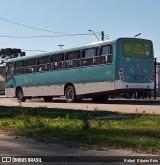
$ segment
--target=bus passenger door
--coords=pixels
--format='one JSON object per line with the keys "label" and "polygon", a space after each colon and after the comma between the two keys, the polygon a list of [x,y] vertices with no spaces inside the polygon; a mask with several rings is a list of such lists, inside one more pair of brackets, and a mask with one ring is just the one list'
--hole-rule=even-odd
{"label": "bus passenger door", "polygon": [[8,63],[6,67],[6,77],[5,92],[6,96],[15,96],[15,92],[14,88],[15,84],[14,77],[14,70],[13,63]]}

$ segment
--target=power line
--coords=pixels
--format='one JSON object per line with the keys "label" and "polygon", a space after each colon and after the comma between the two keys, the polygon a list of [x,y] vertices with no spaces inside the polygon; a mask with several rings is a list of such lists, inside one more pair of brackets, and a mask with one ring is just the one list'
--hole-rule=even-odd
{"label": "power line", "polygon": [[[0,20],[3,21],[13,24],[27,28],[28,28],[40,31],[54,33],[58,33],[62,35],[52,36],[0,36],[0,37],[9,38],[40,38],[44,37],[42,38],[47,37],[60,37],[71,36],[86,35],[94,35],[89,33],[75,34],[60,32],[58,32],[50,30],[38,28],[36,27],[30,26],[15,22],[11,21],[7,19],[1,18],[0,16]],[[99,34],[101,33],[98,32],[94,32]]]}
{"label": "power line", "polygon": [[[23,51],[36,52],[41,52],[45,53],[46,51],[46,53],[50,51],[38,50],[31,50],[18,48],[10,48],[13,49],[19,49]],[[0,50],[3,49],[8,49],[6,48],[0,48]]]}
{"label": "power line", "polygon": [[48,52],[50,51],[38,50],[32,50],[24,49],[20,49],[24,51],[35,52],[45,52],[43,53]]}
{"label": "power line", "polygon": [[0,36],[0,38],[52,38],[65,37],[79,36],[92,35],[94,34],[88,33],[82,33],[80,34],[70,34],[62,35],[48,36]]}
{"label": "power line", "polygon": [[19,23],[15,22],[2,18],[0,18],[0,20],[13,24],[27,28],[34,29],[35,30],[47,32],[54,33],[64,34],[67,35],[68,34],[69,36],[70,33],[66,33],[53,31],[45,29],[43,29],[39,28],[26,25]]}

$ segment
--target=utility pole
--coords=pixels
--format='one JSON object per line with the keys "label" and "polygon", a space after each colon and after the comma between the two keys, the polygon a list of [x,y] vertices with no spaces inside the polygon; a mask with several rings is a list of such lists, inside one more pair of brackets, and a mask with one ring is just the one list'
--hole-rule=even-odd
{"label": "utility pole", "polygon": [[60,48],[61,50],[64,45],[60,44],[62,45],[58,45]]}
{"label": "utility pole", "polygon": [[[101,37],[101,41],[104,41],[104,31],[101,31]],[[100,40],[97,36],[94,31],[90,30],[87,30],[91,32],[92,32],[99,41],[100,41]]]}
{"label": "utility pole", "polygon": [[101,31],[101,40],[104,41],[104,31]]}

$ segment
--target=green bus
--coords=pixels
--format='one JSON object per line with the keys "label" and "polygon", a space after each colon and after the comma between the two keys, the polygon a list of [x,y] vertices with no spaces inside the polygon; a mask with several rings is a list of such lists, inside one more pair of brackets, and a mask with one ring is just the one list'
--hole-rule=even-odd
{"label": "green bus", "polygon": [[5,92],[7,97],[17,97],[19,101],[24,101],[28,98],[36,97],[43,98],[47,102],[51,101],[54,97],[65,96],[67,102],[71,103],[80,101],[84,98],[91,98],[95,102],[106,102],[111,95],[125,93],[129,92],[146,91],[152,90],[154,86],[154,58],[152,41],[144,39],[132,38],[118,38],[118,39],[106,41],[101,41],[74,48],[61,50],[43,54],[14,58],[7,61],[6,66],[6,77]]}

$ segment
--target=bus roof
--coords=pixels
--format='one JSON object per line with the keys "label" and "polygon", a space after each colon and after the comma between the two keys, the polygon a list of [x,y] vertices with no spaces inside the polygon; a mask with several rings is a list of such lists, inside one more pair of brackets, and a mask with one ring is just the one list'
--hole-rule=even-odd
{"label": "bus roof", "polygon": [[10,59],[7,60],[7,63],[12,62],[24,60],[35,58],[39,57],[43,57],[51,55],[63,53],[71,51],[75,51],[81,49],[89,48],[95,46],[103,45],[107,44],[111,44],[114,43],[115,40],[109,40],[105,41],[101,41],[95,42],[88,44],[80,46],[70,48],[59,50],[54,51],[46,53],[44,53],[33,55],[19,57]]}
{"label": "bus roof", "polygon": [[[75,51],[81,49],[91,48],[91,47],[103,45],[108,44],[112,44],[118,40],[121,39],[141,39],[139,38],[128,38],[130,37],[126,38],[126,37],[124,38],[120,38],[104,41],[99,41],[91,43],[84,45],[71,48],[64,49],[60,50],[52,51],[53,52],[44,53],[33,55],[25,56],[14,58],[7,60],[7,64],[8,62],[12,62],[24,60],[35,58],[48,56],[50,55],[59,54],[71,51]],[[142,38],[141,40],[143,40]]]}

